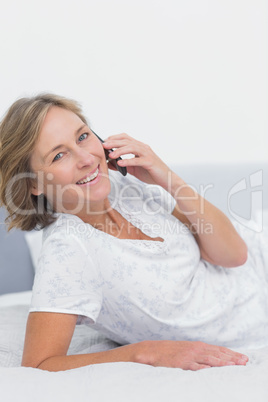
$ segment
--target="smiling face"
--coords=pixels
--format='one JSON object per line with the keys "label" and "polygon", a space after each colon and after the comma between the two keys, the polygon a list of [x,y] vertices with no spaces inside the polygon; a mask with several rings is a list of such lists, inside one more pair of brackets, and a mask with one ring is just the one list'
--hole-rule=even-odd
{"label": "smiling face", "polygon": [[92,212],[100,212],[105,210],[105,206],[108,202],[107,198],[111,188],[108,176],[108,169],[105,154],[101,143],[98,139],[77,115],[70,111],[56,106],[53,106],[48,112],[45,119],[35,148],[31,156],[31,169],[38,175],[37,184],[31,191],[35,195],[44,194],[55,211],[75,214],[85,220],[86,214]]}

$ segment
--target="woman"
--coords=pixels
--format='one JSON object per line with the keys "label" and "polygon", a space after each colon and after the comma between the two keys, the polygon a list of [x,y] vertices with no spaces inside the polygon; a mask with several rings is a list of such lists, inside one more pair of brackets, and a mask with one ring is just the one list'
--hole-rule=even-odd
{"label": "woman", "polygon": [[[259,287],[263,277],[255,271],[253,259],[247,251],[247,245],[224,214],[196,193],[159,158],[150,147],[124,134],[111,136],[102,144],[90,128],[77,102],[50,94],[42,94],[32,98],[23,98],[13,104],[2,121],[0,128],[1,151],[0,156],[1,187],[0,196],[9,213],[9,229],[15,227],[25,230],[44,227],[43,246],[33,288],[33,295],[27,324],[22,365],[53,371],[64,370],[102,362],[130,361],[158,366],[177,367],[194,370],[216,366],[246,365],[248,357],[228,347],[262,347],[267,342],[268,326],[267,287]],[[66,356],[76,324],[92,325],[123,346],[109,351],[80,355]],[[127,168],[128,175],[124,178],[109,161],[133,153],[133,158],[118,160],[118,165]],[[197,230],[200,219],[207,230]],[[110,153],[107,162],[104,150],[117,149]]]}

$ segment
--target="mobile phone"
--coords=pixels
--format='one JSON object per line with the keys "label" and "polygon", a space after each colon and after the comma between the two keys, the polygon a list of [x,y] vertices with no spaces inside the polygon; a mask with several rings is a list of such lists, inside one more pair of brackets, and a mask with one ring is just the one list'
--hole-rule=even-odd
{"label": "mobile phone", "polygon": [[[104,149],[107,161],[108,161],[124,176],[126,176],[127,172],[127,171],[126,167],[122,167],[117,164],[117,161],[122,159],[121,157],[115,158],[117,159],[112,159],[109,157],[109,153],[113,151],[113,149],[109,149],[109,150]],[[102,143],[104,143],[104,142],[91,128],[91,130]]]}

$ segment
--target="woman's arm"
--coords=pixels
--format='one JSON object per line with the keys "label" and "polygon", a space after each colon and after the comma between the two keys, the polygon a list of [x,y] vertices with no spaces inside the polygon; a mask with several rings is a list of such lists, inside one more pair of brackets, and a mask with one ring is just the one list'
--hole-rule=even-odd
{"label": "woman's arm", "polygon": [[209,262],[226,267],[233,267],[243,265],[247,259],[247,247],[245,242],[239,235],[230,221],[224,213],[202,197],[184,182],[174,173],[173,179],[170,181],[174,184],[170,188],[171,195],[176,199],[177,203],[172,214],[183,222],[192,232],[199,246],[201,257]]}
{"label": "woman's arm", "polygon": [[233,267],[241,265],[245,263],[247,259],[247,247],[244,241],[239,235],[226,215],[202,197],[189,186],[158,157],[149,146],[137,141],[125,134],[119,134],[108,138],[103,145],[107,149],[115,147],[115,151],[109,154],[110,157],[114,158],[131,153],[135,155],[135,158],[125,159],[118,162],[121,166],[127,167],[128,172],[144,182],[151,184],[157,184],[161,186],[173,196],[177,202],[173,215],[189,227],[195,237],[200,249],[201,257],[206,260],[216,265],[220,265],[226,267]]}
{"label": "woman's arm", "polygon": [[22,361],[21,365],[25,367],[32,367],[50,371],[60,371],[67,370],[94,364],[113,362],[133,362],[155,366],[176,367],[188,370],[198,370],[203,368],[233,365],[245,365],[249,359],[246,356],[228,349],[200,342],[178,341],[146,341],[128,345],[107,351],[88,354],[66,355],[69,347],[76,323],[77,315],[56,313],[39,312],[29,313],[27,324],[25,341]]}

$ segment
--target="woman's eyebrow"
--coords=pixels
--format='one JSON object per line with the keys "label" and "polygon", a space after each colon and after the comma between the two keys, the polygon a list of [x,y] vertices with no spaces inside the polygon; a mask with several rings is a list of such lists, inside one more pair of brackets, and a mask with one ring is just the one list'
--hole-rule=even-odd
{"label": "woman's eyebrow", "polygon": [[[43,160],[45,160],[48,156],[51,153],[60,148],[64,146],[63,144],[60,144],[56,146],[49,151],[44,155]],[[75,136],[78,135],[81,130],[85,127],[86,127],[86,124],[83,124],[81,127],[76,130],[74,134]]]}

